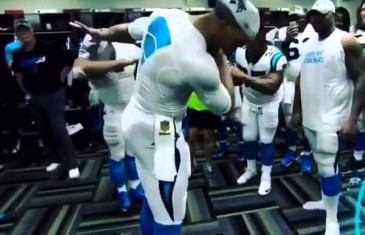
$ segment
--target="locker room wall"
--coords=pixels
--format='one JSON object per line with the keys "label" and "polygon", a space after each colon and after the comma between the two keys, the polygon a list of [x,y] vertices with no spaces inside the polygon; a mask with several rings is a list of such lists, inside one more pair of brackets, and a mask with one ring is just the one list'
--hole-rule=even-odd
{"label": "locker room wall", "polygon": [[[59,10],[66,9],[72,9],[79,8],[86,9],[90,8],[95,9],[122,8],[145,8],[168,7],[208,7],[208,0],[137,0],[106,0],[102,1],[90,0],[64,0],[60,1],[48,0],[39,1],[19,0],[0,0],[0,10],[11,9],[21,9],[25,11],[25,13],[33,13],[37,10],[42,9],[55,9]],[[271,8],[288,7],[295,5],[301,5],[305,7],[309,7],[313,4],[314,0],[252,0],[259,7],[269,7]]]}
{"label": "locker room wall", "polygon": [[[0,0],[0,12],[1,12],[7,9],[19,9],[24,10],[25,13],[33,13],[41,9],[54,9],[61,11],[64,9],[98,9],[121,8],[145,8],[168,7],[208,7],[208,0],[153,0],[155,1],[147,0],[106,0],[102,1],[88,0],[64,0],[60,1],[48,0],[39,1],[19,0]],[[258,7],[281,8],[287,8],[294,5],[301,5],[306,8],[310,8],[314,2],[314,0],[252,0]],[[350,11],[352,23],[356,21],[356,10],[361,1],[362,0],[332,0],[337,3],[337,5],[346,7]]]}

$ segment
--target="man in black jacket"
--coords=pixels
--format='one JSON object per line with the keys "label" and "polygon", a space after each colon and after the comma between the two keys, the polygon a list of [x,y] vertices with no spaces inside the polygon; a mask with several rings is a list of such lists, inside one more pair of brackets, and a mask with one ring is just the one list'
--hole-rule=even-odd
{"label": "man in black jacket", "polygon": [[67,131],[64,117],[65,107],[65,94],[62,84],[68,73],[72,67],[76,56],[69,51],[60,49],[54,46],[39,42],[34,35],[33,29],[31,25],[28,21],[22,19],[14,21],[14,27],[16,35],[23,45],[19,50],[14,53],[12,67],[17,81],[21,89],[29,98],[29,102],[33,117],[37,126],[39,133],[47,149],[54,151],[54,156],[57,156],[47,168],[49,172],[54,171],[62,162],[69,171],[69,178],[78,178],[80,175],[77,165],[76,155],[72,141]]}

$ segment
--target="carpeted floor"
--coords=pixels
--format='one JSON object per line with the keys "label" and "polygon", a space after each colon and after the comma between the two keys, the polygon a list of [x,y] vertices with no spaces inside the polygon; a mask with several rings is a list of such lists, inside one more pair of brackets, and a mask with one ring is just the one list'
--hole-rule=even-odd
{"label": "carpeted floor", "polygon": [[[86,154],[81,154],[79,158],[81,178],[73,181],[66,179],[66,174],[61,170],[51,173],[45,171],[46,164],[41,162],[21,165],[17,163],[7,165],[0,173],[0,211],[6,213],[6,218],[0,221],[0,234],[21,235],[63,235],[74,234],[81,235],[98,234],[103,235],[112,234],[135,235],[139,234],[139,228],[138,203],[129,214],[124,214],[119,210],[114,190],[108,176],[108,168],[105,151]],[[279,164],[280,154],[274,164],[272,190],[268,196],[262,197],[257,194],[258,186],[257,180],[243,186],[236,186],[236,178],[242,173],[244,166],[233,157],[226,160],[219,160],[215,162],[215,176],[208,179],[202,169],[195,170],[191,176],[188,194],[187,212],[183,234],[197,235],[324,235],[325,215],[322,211],[304,211],[301,206],[306,200],[315,200],[320,198],[319,183],[316,176],[304,176],[300,174],[298,164],[287,170],[282,169]],[[354,231],[354,220],[357,197],[359,187],[349,189],[349,184],[345,183],[339,211],[339,216],[343,235],[357,235]],[[364,222],[365,216],[365,198],[359,211]],[[365,234],[365,227],[363,222],[360,234]],[[348,182],[348,178],[344,177],[344,182]],[[198,161],[203,162],[203,158]]]}

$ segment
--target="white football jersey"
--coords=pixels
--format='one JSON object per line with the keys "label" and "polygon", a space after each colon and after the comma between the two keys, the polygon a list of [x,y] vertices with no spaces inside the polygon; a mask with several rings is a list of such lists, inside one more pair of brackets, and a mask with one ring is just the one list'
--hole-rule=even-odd
{"label": "white football jersey", "polygon": [[[294,40],[289,46],[289,55],[287,59],[288,60],[288,64],[286,69],[284,75],[285,80],[290,81],[294,81],[299,75],[300,66],[301,62],[302,51],[305,44],[311,37],[317,35],[313,28],[311,24],[308,24],[304,31],[296,36]],[[283,42],[286,37],[287,26],[279,29],[274,30],[270,31],[267,35],[267,40],[273,42],[275,45],[275,42]]]}
{"label": "white football jersey", "polygon": [[[284,70],[285,66],[287,63],[286,57],[283,54],[277,47],[273,46],[268,46],[266,51],[256,64],[248,64],[246,57],[246,47],[240,48],[237,49],[235,55],[235,61],[239,69],[247,74],[252,77],[260,78],[264,78],[270,73],[278,71]],[[281,102],[283,94],[282,87],[273,95],[264,94],[250,87],[246,87],[243,92],[248,101],[254,104],[259,105],[266,104],[270,102],[277,101]]]}
{"label": "white football jersey", "polygon": [[315,131],[339,131],[346,118],[349,116],[352,102],[353,86],[353,82],[348,76],[347,69],[345,65],[345,54],[342,43],[342,38],[348,33],[337,29],[330,36],[323,40],[316,38],[311,38],[306,45],[303,56],[304,58],[301,67],[300,83],[303,119],[303,126]]}

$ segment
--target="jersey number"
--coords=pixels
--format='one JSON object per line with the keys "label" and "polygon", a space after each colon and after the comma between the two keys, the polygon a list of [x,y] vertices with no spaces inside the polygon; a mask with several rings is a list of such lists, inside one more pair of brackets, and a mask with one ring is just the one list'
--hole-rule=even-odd
{"label": "jersey number", "polygon": [[[288,59],[291,60],[295,60],[299,58],[300,56],[299,49],[296,47],[289,47],[289,54]],[[295,44],[299,44],[299,43],[298,39],[294,39],[293,42]]]}
{"label": "jersey number", "polygon": [[[299,58],[300,57],[300,53],[298,48],[296,47],[290,48],[289,46],[289,55],[288,59],[291,60],[295,60]],[[298,39],[294,39],[293,42],[295,44],[299,44],[299,40]],[[303,43],[304,43],[310,39],[308,38],[304,38],[302,42]]]}

